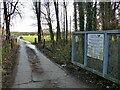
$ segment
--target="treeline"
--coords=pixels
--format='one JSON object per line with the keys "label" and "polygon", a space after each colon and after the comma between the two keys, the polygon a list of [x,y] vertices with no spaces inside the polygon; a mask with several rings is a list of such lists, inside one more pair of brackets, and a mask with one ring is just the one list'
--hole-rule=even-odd
{"label": "treeline", "polygon": [[[112,1],[106,2],[101,1],[103,0],[96,1],[98,0],[92,0],[88,2],[76,2],[76,0],[74,0],[73,6],[74,6],[74,13],[71,17],[75,18],[72,20],[68,20],[68,2],[65,0],[59,1],[61,0],[55,0],[51,1],[47,0],[47,1],[40,2],[40,0],[33,0],[33,4],[35,9],[34,8],[36,15],[38,24],[38,40],[39,44],[41,42],[42,30],[42,26],[43,20],[46,20],[47,25],[48,25],[51,38],[51,43],[52,41],[54,45],[54,37],[52,25],[52,18],[51,14],[53,14],[53,12],[52,13],[51,9],[53,10],[53,8],[50,6],[52,5],[54,6],[54,12],[56,18],[55,19],[55,20],[57,24],[56,29],[57,29],[56,36],[56,42],[61,42],[61,40],[64,40],[66,44],[68,41],[68,32],[70,31],[71,34],[71,28],[68,31],[68,27],[72,27],[71,26],[71,22],[74,21],[74,31],[87,31],[104,30],[111,30],[120,29],[120,2],[116,2],[111,0]],[[42,9],[41,8],[41,7],[45,9],[44,10]],[[60,16],[61,14],[61,18]],[[69,25],[70,23],[70,26]]]}
{"label": "treeline", "polygon": [[[71,31],[88,31],[103,30],[111,30],[120,29],[120,2],[116,2],[111,0],[108,1],[110,2],[102,2],[102,0],[89,0],[89,2],[84,2],[86,1],[80,2],[74,0],[73,5],[73,11],[71,10],[72,15],[69,18],[68,11],[68,7],[70,3],[73,3],[66,0],[43,0],[41,3],[41,0],[33,0],[33,10],[35,13],[36,14],[38,31],[37,30],[38,39],[38,43],[41,43],[42,41],[42,35],[44,35],[44,30],[42,29],[43,25],[46,25],[48,29],[50,36],[51,42],[54,44],[55,41],[58,43],[62,41],[63,40],[67,45],[67,43],[69,39],[68,33],[70,33],[71,36]],[[10,28],[11,22],[17,14],[18,15],[21,17],[21,14],[19,10],[20,3],[19,0],[14,1],[12,1],[7,0],[3,2],[4,18],[4,24],[5,28],[2,29],[4,29],[7,36],[6,39],[8,42],[10,39],[10,34],[11,36]],[[54,33],[53,25],[54,21],[56,24],[56,33]],[[74,29],[72,30],[72,23],[74,23]],[[54,41],[54,36],[56,36],[56,41],[55,39]],[[70,20],[67,19],[70,18]]]}
{"label": "treeline", "polygon": [[11,32],[11,34],[16,36],[25,35],[37,35],[37,32]]}
{"label": "treeline", "polygon": [[[39,33],[35,32],[11,32],[11,35],[19,36],[22,35],[37,35]],[[44,35],[50,35],[50,33],[48,32],[44,32]],[[55,31],[54,34],[55,36]]]}

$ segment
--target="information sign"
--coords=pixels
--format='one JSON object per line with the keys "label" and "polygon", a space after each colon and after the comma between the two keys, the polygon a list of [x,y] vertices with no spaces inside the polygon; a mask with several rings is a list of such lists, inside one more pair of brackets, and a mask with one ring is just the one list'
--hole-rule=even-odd
{"label": "information sign", "polygon": [[88,34],[88,47],[87,56],[97,59],[103,60],[103,56],[104,42],[104,34]]}

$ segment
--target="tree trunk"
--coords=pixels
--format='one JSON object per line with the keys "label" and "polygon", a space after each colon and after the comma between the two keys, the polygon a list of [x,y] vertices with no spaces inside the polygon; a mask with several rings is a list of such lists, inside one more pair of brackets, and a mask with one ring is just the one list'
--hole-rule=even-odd
{"label": "tree trunk", "polygon": [[112,9],[111,2],[100,2],[101,18],[102,18],[102,29],[105,30],[109,30],[115,28],[114,23],[115,19],[116,20],[114,15],[113,14],[112,10],[113,11]]}
{"label": "tree trunk", "polygon": [[71,15],[70,17],[70,42],[71,40]]}
{"label": "tree trunk", "polygon": [[67,7],[66,9],[66,45],[68,42],[68,24],[67,13]]}
{"label": "tree trunk", "polygon": [[52,26],[50,14],[50,9],[49,2],[47,2],[47,7],[48,11],[47,9],[48,20],[48,24],[50,33],[51,39],[52,44],[54,45],[54,34],[52,28]]}
{"label": "tree trunk", "polygon": [[68,26],[67,13],[67,6],[64,1],[64,7],[65,13],[65,17],[66,25],[65,23],[66,27],[66,31],[65,35],[66,45],[68,42]]}
{"label": "tree trunk", "polygon": [[80,25],[79,23],[80,31],[84,31],[84,13],[83,2],[78,2],[78,6],[79,14],[79,19]]}
{"label": "tree trunk", "polygon": [[[19,0],[16,1],[15,4],[13,5],[14,2],[12,1],[11,3],[8,2],[8,1],[5,1],[3,2],[3,7],[4,7],[4,19],[5,19],[5,23],[6,23],[6,39],[8,42],[10,42],[10,19],[11,19],[11,15],[13,15],[15,12]],[[12,9],[9,11],[10,8]],[[10,4],[11,4],[11,5]]]}
{"label": "tree trunk", "polygon": [[35,7],[37,19],[38,32],[38,43],[41,43],[41,2],[35,2]]}
{"label": "tree trunk", "polygon": [[75,31],[77,31],[77,13],[76,8],[76,4],[75,0],[74,1],[74,21]]}
{"label": "tree trunk", "polygon": [[61,38],[60,28],[59,19],[59,14],[58,1],[56,1],[58,2],[54,1],[54,4],[56,16],[57,24],[57,28],[56,41],[59,42]]}
{"label": "tree trunk", "polygon": [[86,31],[92,31],[92,2],[87,2],[87,7],[86,8],[87,14],[87,18]]}
{"label": "tree trunk", "polygon": [[39,0],[39,16],[38,29],[38,43],[41,43],[41,2]]}
{"label": "tree trunk", "polygon": [[4,13],[6,26],[6,39],[9,43],[10,41],[10,30],[9,32],[10,28],[9,26],[10,24],[10,23],[8,19],[7,9],[6,2],[3,2],[4,9]]}
{"label": "tree trunk", "polygon": [[104,2],[100,2],[100,8],[101,12],[102,24],[102,29],[105,30],[105,23],[104,20],[105,22],[104,18],[105,20],[104,10],[105,12],[104,7]]}
{"label": "tree trunk", "polygon": [[97,2],[95,2],[95,6],[93,8],[93,19],[92,17],[93,21],[92,19],[93,22],[92,25],[93,23],[92,27],[93,31],[96,31],[97,29],[97,18],[96,20],[97,9],[96,11]]}
{"label": "tree trunk", "polygon": [[[63,8],[63,41],[65,41],[65,8]],[[63,2],[63,6],[64,4],[65,5],[65,2]],[[64,7],[65,7],[65,6],[64,6]]]}
{"label": "tree trunk", "polygon": [[54,45],[54,34],[52,30],[52,27],[51,20],[49,24],[48,22],[50,34],[52,44]]}

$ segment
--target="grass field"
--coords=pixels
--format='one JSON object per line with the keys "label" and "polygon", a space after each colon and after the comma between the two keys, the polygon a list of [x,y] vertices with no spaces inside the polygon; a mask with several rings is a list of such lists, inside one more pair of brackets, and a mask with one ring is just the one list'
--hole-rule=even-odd
{"label": "grass field", "polygon": [[32,43],[36,40],[35,39],[36,37],[38,42],[38,36],[23,36],[23,39],[28,41]]}
{"label": "grass field", "polygon": [[[35,42],[35,38],[37,38],[37,43],[38,41],[38,36],[36,35],[29,35],[31,36],[27,35],[24,35],[23,38],[25,40],[30,41],[28,42],[34,43]],[[50,41],[50,37],[51,36],[48,35],[44,36],[45,41]],[[54,36],[54,40],[56,40],[56,36]],[[43,36],[42,39],[43,41]]]}

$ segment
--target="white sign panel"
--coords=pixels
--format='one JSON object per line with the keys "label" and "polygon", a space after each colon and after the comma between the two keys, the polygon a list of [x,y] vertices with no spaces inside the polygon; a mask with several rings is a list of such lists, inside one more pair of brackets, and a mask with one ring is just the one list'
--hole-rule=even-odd
{"label": "white sign panel", "polygon": [[75,37],[76,42],[78,42],[78,36]]}
{"label": "white sign panel", "polygon": [[97,59],[103,60],[103,57],[104,53],[103,55],[104,43],[104,34],[88,34],[88,49],[87,56]]}

